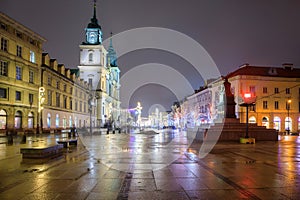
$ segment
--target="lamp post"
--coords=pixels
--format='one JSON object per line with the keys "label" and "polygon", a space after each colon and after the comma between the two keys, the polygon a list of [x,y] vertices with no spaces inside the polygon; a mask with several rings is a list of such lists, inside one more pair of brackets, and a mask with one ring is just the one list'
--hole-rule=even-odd
{"label": "lamp post", "polygon": [[246,107],[246,132],[245,136],[246,140],[245,140],[246,142],[244,143],[256,143],[253,141],[255,141],[254,139],[250,141],[249,136],[248,129],[249,131],[249,115],[248,117],[249,110],[249,106],[254,105],[255,105],[255,99],[257,98],[250,93],[245,93],[243,96],[244,103],[240,104],[241,107]]}
{"label": "lamp post", "polygon": [[290,109],[291,99],[288,99],[287,104],[288,119],[287,120],[288,125],[287,130],[287,135],[290,135],[290,120],[289,113]]}
{"label": "lamp post", "polygon": [[39,134],[40,132],[40,126],[39,126],[41,122],[41,128],[42,126],[42,118],[41,113],[43,109],[43,105],[45,100],[45,89],[44,87],[40,87],[39,90],[38,108],[37,119],[37,129],[36,133]]}
{"label": "lamp post", "polygon": [[92,108],[93,102],[92,104],[93,97],[94,96],[90,95],[88,101],[89,108],[90,118],[90,134],[92,134]]}

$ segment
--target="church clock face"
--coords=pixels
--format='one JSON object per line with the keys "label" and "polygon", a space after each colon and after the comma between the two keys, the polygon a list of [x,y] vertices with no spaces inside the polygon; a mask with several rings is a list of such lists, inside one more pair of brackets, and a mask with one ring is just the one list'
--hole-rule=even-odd
{"label": "church clock face", "polygon": [[97,41],[97,36],[96,32],[89,32],[88,37],[88,42],[92,44],[95,44]]}

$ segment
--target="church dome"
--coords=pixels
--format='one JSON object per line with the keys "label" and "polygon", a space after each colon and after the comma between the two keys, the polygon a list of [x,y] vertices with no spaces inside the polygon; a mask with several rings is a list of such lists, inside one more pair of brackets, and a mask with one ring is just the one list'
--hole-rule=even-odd
{"label": "church dome", "polygon": [[97,28],[101,29],[101,27],[98,23],[98,21],[96,17],[95,18],[95,14],[93,18],[91,18],[91,22],[88,24],[87,28]]}

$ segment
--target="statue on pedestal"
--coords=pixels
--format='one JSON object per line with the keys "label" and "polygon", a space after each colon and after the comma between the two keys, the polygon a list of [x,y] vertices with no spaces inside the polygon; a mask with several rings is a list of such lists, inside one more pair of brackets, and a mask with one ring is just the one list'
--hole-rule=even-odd
{"label": "statue on pedestal", "polygon": [[227,77],[221,77],[224,79],[224,83],[223,83],[225,90],[225,108],[225,118],[236,118],[235,111],[235,107],[236,103],[234,101],[234,96],[231,91],[231,83],[229,82]]}

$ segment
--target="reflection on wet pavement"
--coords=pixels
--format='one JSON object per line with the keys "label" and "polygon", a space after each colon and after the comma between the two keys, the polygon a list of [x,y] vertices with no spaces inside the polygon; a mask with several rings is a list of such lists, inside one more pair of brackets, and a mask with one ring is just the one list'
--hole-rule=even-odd
{"label": "reflection on wet pavement", "polygon": [[0,199],[131,199],[273,199],[300,199],[299,191],[300,187],[300,163],[300,139],[296,136],[281,136],[279,142],[258,142],[254,144],[241,144],[234,142],[218,143],[206,157],[200,159],[198,154],[201,143],[197,141],[192,141],[187,138],[186,132],[167,130],[154,134],[153,132],[141,134],[129,134],[89,135],[81,134],[79,144],[65,152],[64,157],[43,163],[23,163],[14,171],[0,172]]}

